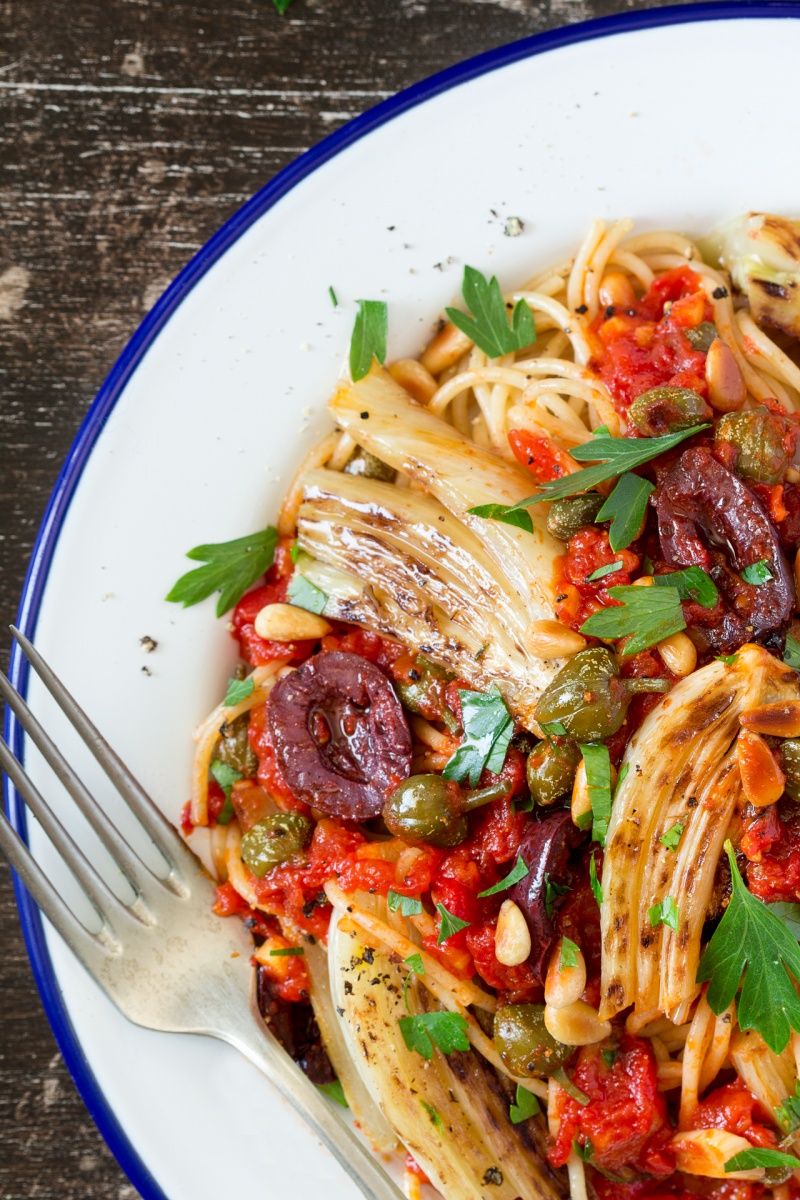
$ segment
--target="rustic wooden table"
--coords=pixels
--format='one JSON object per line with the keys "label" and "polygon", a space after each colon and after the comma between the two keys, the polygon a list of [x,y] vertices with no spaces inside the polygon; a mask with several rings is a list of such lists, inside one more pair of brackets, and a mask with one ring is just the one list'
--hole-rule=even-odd
{"label": "rustic wooden table", "polygon": [[[3,0],[0,4],[0,199],[3,235],[0,245],[0,346],[2,350],[0,513],[0,630],[14,617],[32,543],[61,462],[98,387],[144,314],[184,263],[253,192],[302,151],[386,96],[464,57],[548,28],[655,3],[627,0],[296,0],[283,18],[268,0]],[[101,1140],[70,1080],[39,1004],[17,922],[8,867],[0,861],[0,1200],[135,1200],[136,1195]],[[2,632],[3,662],[9,638]]]}

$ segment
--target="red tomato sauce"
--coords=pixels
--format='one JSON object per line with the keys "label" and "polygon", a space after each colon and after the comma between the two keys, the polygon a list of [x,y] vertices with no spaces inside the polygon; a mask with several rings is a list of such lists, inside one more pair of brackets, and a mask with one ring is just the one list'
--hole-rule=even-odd
{"label": "red tomato sauce", "polygon": [[692,1128],[711,1128],[724,1129],[745,1138],[756,1146],[774,1148],[778,1145],[774,1131],[763,1124],[763,1119],[770,1119],[757,1099],[737,1080],[713,1091],[698,1105],[692,1120]]}
{"label": "red tomato sauce", "polygon": [[656,386],[677,386],[690,388],[706,398],[705,353],[694,350],[684,331],[712,319],[713,310],[702,288],[700,277],[687,266],[669,271],[657,278],[646,293],[633,308],[624,311],[609,309],[599,315],[592,326],[590,334],[594,355],[590,365],[608,387],[618,412],[624,415],[636,397]]}

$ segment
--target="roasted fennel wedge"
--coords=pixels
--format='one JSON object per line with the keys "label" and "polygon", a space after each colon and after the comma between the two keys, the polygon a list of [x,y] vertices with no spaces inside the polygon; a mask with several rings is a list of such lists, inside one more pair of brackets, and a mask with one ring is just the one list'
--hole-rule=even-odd
{"label": "roasted fennel wedge", "polygon": [[501,522],[468,514],[470,508],[491,503],[515,505],[536,490],[530,475],[523,468],[478,445],[431,412],[412,401],[387,372],[374,367],[368,376],[355,384],[343,382],[328,406],[339,426],[347,431],[360,446],[412,479],[473,531],[493,561],[498,573],[505,576],[528,613],[528,620],[552,617],[554,601],[553,580],[554,557],[563,553],[563,546],[548,533],[540,505],[530,509],[533,533]]}
{"label": "roasted fennel wedge", "polygon": [[[698,988],[696,981],[703,926],[710,903],[719,859],[732,815],[743,800],[736,753],[740,713],[757,705],[800,697],[800,676],[761,647],[748,643],[736,653],[733,663],[714,661],[680,681],[653,710],[630,741],[623,760],[629,770],[615,796],[603,864],[601,1018],[608,1019],[632,1004],[641,1019],[666,1014],[679,1023],[685,1020]],[[676,931],[663,923],[654,928],[648,913],[670,897],[679,911]],[[684,828],[675,850],[659,840],[678,823]]]}
{"label": "roasted fennel wedge", "polygon": [[[508,1115],[513,1092],[475,1051],[444,1054],[434,1048],[430,1061],[406,1047],[397,1021],[407,1013],[402,990],[409,969],[392,960],[388,952],[367,946],[353,925],[340,910],[333,911],[328,946],[332,993],[353,1058],[372,1096],[407,1149],[447,1200],[554,1200],[567,1194],[566,1177],[548,1166],[545,1157],[545,1127],[541,1115],[514,1126]],[[426,1013],[436,1004],[414,976],[405,990],[410,1014]],[[359,896],[360,904],[375,905],[374,897]]]}
{"label": "roasted fennel wedge", "polygon": [[545,662],[530,655],[523,636],[530,617],[526,601],[509,582],[476,534],[433,498],[377,481],[326,470],[309,471],[303,480],[303,502],[297,519],[298,542],[311,558],[301,558],[297,569],[326,593],[325,616],[354,621],[402,641],[407,647],[432,659],[478,689],[487,691],[496,683],[514,714],[525,724],[531,719],[537,699],[563,663]]}

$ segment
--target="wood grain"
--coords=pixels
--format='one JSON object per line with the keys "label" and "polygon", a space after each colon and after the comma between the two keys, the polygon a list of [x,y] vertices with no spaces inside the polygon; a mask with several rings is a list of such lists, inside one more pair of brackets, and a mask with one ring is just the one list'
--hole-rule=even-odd
{"label": "wood grain", "polygon": [[[462,58],[544,29],[634,7],[658,6],[611,0],[297,0],[282,19],[267,0],[0,0],[0,372],[0,629],[13,619],[32,543],[61,462],[98,386],[142,317],[177,271],[241,203],[299,153],[389,94]],[[19,931],[7,866],[0,861],[0,1200],[135,1200],[137,1193],[116,1165],[74,1090],[40,1007]]]}

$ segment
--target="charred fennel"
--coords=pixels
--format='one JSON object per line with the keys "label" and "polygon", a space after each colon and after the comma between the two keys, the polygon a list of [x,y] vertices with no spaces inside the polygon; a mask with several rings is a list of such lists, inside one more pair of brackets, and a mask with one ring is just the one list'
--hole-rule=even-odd
{"label": "charred fennel", "polygon": [[528,606],[497,566],[477,536],[437,501],[410,490],[333,471],[310,471],[303,481],[303,502],[298,515],[298,541],[311,558],[301,557],[297,570],[326,594],[325,615],[359,623],[396,638],[450,670],[479,690],[488,691],[496,683],[513,712],[524,722],[532,717],[537,699],[561,664],[534,659],[525,646],[524,631],[530,618]]}
{"label": "charred fennel", "polygon": [[[742,797],[735,747],[741,711],[770,701],[800,697],[797,674],[757,645],[744,645],[731,665],[715,661],[685,678],[654,709],[630,741],[622,765],[629,767],[615,798],[603,866],[601,1017],[607,1020],[633,1003],[639,1016],[667,1014],[682,1022],[695,995],[702,931],[729,822]],[[677,908],[676,929],[664,923],[654,927],[649,915],[671,897]],[[678,824],[684,828],[676,847],[667,833]]]}
{"label": "charred fennel", "polygon": [[[566,1180],[546,1164],[544,1126],[539,1116],[514,1126],[508,1114],[514,1090],[508,1090],[486,1062],[473,1051],[445,1054],[434,1048],[430,1060],[405,1045],[398,1022],[406,1013],[402,992],[408,969],[396,964],[383,950],[367,949],[350,923],[340,928],[341,911],[333,912],[328,948],[333,996],[354,1058],[367,1086],[392,1127],[434,1184],[450,1200],[507,1200],[553,1200],[566,1194]],[[431,1000],[413,977],[405,991],[411,1013],[428,1012]],[[375,899],[360,897],[361,904]]]}

